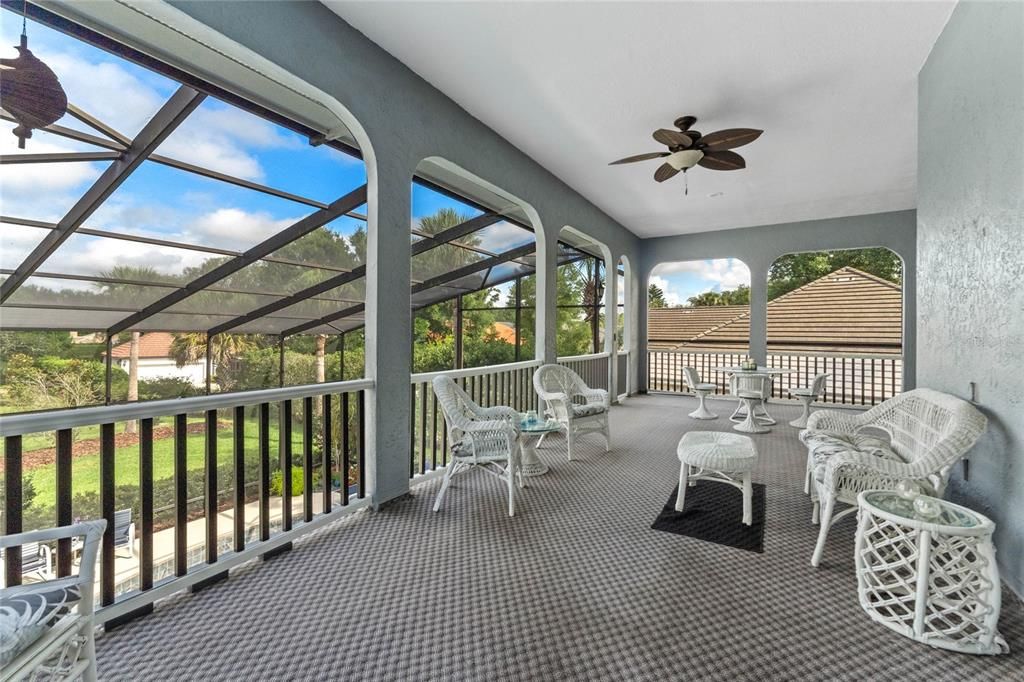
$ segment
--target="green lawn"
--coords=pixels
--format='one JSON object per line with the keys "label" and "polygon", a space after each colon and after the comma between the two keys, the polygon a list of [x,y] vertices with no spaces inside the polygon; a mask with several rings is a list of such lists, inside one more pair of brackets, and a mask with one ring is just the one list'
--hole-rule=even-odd
{"label": "green lawn", "polygon": [[[72,496],[79,493],[99,490],[100,465],[98,454],[77,457],[72,460]],[[138,445],[115,449],[115,485],[139,485],[139,466]],[[33,506],[50,506],[56,499],[55,467],[51,465],[37,468],[25,473],[25,477],[31,481],[37,493]],[[164,438],[153,442],[153,459],[154,481],[173,476],[173,460],[174,438]],[[206,434],[200,433],[187,436],[187,468],[191,470],[204,468]],[[233,430],[228,427],[218,430],[218,462],[222,465],[233,462]],[[245,443],[246,457],[256,457],[258,446],[258,428],[255,420],[247,420],[245,428]],[[277,424],[272,419],[270,429],[271,459],[276,459],[278,436]],[[302,452],[302,434],[300,425],[293,429],[293,452],[298,453]]]}

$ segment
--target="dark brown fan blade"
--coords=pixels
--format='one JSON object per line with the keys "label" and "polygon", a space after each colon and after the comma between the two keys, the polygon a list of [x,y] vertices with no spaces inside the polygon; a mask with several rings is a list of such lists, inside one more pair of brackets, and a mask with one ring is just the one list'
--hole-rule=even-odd
{"label": "dark brown fan blade", "polygon": [[745,160],[737,153],[730,151],[712,151],[706,150],[703,158],[698,162],[700,166],[713,170],[727,171],[732,170],[736,170],[745,168]]}
{"label": "dark brown fan blade", "polygon": [[670,147],[688,147],[692,144],[692,140],[682,132],[665,129],[658,129],[653,134],[653,138],[660,143]]}
{"label": "dark brown fan blade", "polygon": [[741,129],[728,129],[715,132],[704,136],[700,141],[708,149],[715,151],[727,150],[740,147],[756,140],[763,132],[762,130],[739,128]]}
{"label": "dark brown fan blade", "polygon": [[609,163],[609,165],[615,165],[643,161],[668,156],[671,152],[651,152],[653,153],[648,153],[631,156],[620,159]]}
{"label": "dark brown fan blade", "polygon": [[679,172],[667,163],[663,163],[656,171],[653,178],[659,183],[671,178]]}

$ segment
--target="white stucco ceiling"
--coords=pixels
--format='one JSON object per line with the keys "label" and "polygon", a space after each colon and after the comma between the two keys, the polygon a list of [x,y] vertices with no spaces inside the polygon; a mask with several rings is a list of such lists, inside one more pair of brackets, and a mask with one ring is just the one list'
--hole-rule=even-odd
{"label": "white stucco ceiling", "polygon": [[[339,15],[639,236],[655,236],[913,208],[916,194],[916,76],[954,6],[955,2],[653,3],[327,2]],[[682,174],[660,185],[651,178],[658,161],[608,167],[607,163],[619,157],[662,149],[649,135],[684,114],[697,115],[702,133],[730,127],[763,128],[762,138],[737,151],[747,159],[747,170],[720,173],[698,167],[689,172],[689,196],[684,196]]]}

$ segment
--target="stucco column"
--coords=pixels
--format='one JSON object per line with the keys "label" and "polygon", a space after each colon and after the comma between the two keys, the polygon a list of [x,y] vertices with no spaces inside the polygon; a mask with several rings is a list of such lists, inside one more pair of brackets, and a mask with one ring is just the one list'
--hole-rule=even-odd
{"label": "stucco column", "polygon": [[636,378],[635,389],[638,393],[646,393],[648,389],[648,364],[647,360],[648,318],[648,296],[650,269],[645,262],[640,262],[635,279],[637,284],[632,314],[636,331],[633,363]]}
{"label": "stucco column", "polygon": [[754,262],[747,262],[751,277],[750,300],[750,326],[749,355],[760,364],[767,364],[767,285],[768,265]]}
{"label": "stucco column", "polygon": [[411,199],[410,184],[413,170],[385,153],[376,165],[376,182],[369,181],[366,296],[366,376],[375,380],[377,386],[367,395],[368,479],[375,506],[406,493],[409,488],[410,427],[411,317],[410,269],[411,247],[409,228],[411,217]]}
{"label": "stucco column", "polygon": [[543,241],[538,243],[539,252],[537,261],[535,314],[536,320],[536,338],[535,345],[537,357],[547,364],[555,363],[557,359],[557,346],[556,342],[557,324],[556,306],[557,298],[557,230],[553,237],[547,229],[543,231]]}
{"label": "stucco column", "polygon": [[612,251],[609,262],[605,264],[605,280],[604,303],[605,310],[604,331],[604,343],[603,350],[609,355],[609,395],[612,403],[617,403],[618,393],[617,329],[618,301],[618,255]]}

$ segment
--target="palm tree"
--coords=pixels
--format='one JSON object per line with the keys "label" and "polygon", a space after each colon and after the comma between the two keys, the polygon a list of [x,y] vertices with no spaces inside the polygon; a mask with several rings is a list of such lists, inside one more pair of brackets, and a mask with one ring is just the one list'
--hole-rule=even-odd
{"label": "palm tree", "polygon": [[[211,341],[210,347],[213,364],[217,367],[221,367],[244,354],[259,347],[258,343],[248,335],[240,334],[229,334],[225,333],[214,336]],[[175,360],[178,367],[194,362],[206,360],[207,332],[183,332],[174,334],[170,350],[170,354]]]}

